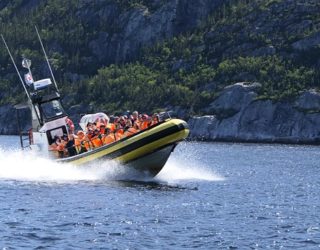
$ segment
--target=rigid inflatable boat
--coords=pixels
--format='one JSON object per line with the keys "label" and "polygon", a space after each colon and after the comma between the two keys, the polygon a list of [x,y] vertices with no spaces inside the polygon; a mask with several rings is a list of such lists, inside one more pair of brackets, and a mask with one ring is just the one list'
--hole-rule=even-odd
{"label": "rigid inflatable boat", "polygon": [[[94,148],[80,154],[59,158],[52,153],[50,146],[54,141],[57,136],[69,135],[71,132],[67,122],[67,114],[62,107],[60,94],[39,34],[37,29],[36,29],[47,63],[51,73],[51,78],[34,81],[30,68],[32,62],[24,57],[22,65],[27,71],[23,80],[3,36],[2,39],[7,49],[28,98],[27,104],[23,105],[16,105],[17,115],[23,109],[27,108],[31,111],[32,123],[32,127],[26,134],[20,133],[21,147],[33,150],[43,157],[48,157],[60,163],[68,163],[76,165],[91,165],[96,161],[108,161],[113,160],[137,171],[145,176],[153,177],[159,173],[166,163],[170,155],[178,143],[186,138],[189,133],[188,125],[185,121],[178,119],[174,119],[169,116],[163,116],[158,123],[136,133],[118,140],[109,144]],[[28,145],[24,145],[23,135],[27,135]]]}

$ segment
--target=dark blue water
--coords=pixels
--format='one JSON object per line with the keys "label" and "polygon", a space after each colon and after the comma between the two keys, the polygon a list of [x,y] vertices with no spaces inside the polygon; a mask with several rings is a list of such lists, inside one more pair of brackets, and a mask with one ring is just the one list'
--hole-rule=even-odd
{"label": "dark blue water", "polygon": [[[206,143],[182,143],[177,148],[167,165],[156,179],[137,182],[133,181],[117,181],[115,172],[122,171],[120,166],[109,165],[93,166],[91,171],[76,169],[72,166],[62,166],[6,149],[0,151],[0,249],[189,249],[193,248],[206,249],[320,249],[320,152],[319,147],[307,146]],[[18,145],[17,137],[0,137],[1,146]]]}

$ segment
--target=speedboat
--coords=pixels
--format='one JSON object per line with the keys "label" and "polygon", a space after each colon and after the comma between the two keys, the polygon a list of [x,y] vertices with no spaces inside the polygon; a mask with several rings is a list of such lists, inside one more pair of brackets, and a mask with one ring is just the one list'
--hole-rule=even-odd
{"label": "speedboat", "polygon": [[[21,65],[27,70],[23,80],[3,35],[2,38],[22,84],[28,99],[27,105],[16,105],[17,113],[26,108],[31,111],[32,127],[27,133],[28,143],[27,148],[36,152],[42,157],[46,157],[60,163],[69,163],[78,166],[92,165],[93,162],[109,161],[113,160],[148,177],[154,177],[161,171],[177,144],[182,141],[189,135],[189,129],[187,123],[180,119],[172,118],[164,113],[158,123],[138,132],[115,141],[109,144],[103,145],[72,156],[67,156],[60,158],[54,155],[50,149],[50,145],[54,142],[55,138],[72,133],[68,125],[68,115],[65,111],[61,103],[61,97],[48,59],[37,28],[36,31],[44,53],[51,74],[50,78],[43,79],[36,81],[33,80],[31,69],[31,60],[24,58]],[[23,133],[20,133],[21,145],[25,148],[22,137]],[[90,117],[94,117],[93,113]]]}

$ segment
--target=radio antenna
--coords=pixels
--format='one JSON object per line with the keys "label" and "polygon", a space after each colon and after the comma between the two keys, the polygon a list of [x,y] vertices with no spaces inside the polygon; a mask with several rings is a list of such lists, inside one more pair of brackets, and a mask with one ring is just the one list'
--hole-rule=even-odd
{"label": "radio antenna", "polygon": [[37,26],[35,26],[36,32],[42,48],[44,54],[49,68],[51,75],[57,91],[59,91],[58,88],[53,72],[49,61],[45,50],[41,39],[40,35],[38,31]]}
{"label": "radio antenna", "polygon": [[31,100],[30,96],[27,90],[23,80],[17,67],[12,55],[8,46],[2,34],[1,33],[1,37],[4,43],[10,57],[12,62],[13,63],[17,73],[24,89],[26,93],[29,100]]}

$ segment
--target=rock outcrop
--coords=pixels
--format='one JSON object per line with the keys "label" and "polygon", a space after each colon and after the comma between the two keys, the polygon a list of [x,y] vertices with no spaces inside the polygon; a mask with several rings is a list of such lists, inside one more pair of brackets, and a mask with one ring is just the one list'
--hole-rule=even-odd
{"label": "rock outcrop", "polygon": [[320,143],[320,94],[313,90],[303,92],[293,101],[280,101],[274,102],[270,100],[257,100],[255,89],[259,85],[246,85],[242,83],[227,87],[215,101],[210,105],[211,115],[200,117],[194,117],[189,120],[189,124],[191,129],[191,138],[201,140],[251,142],[269,142],[292,143],[305,143],[309,144],[316,143]]}

